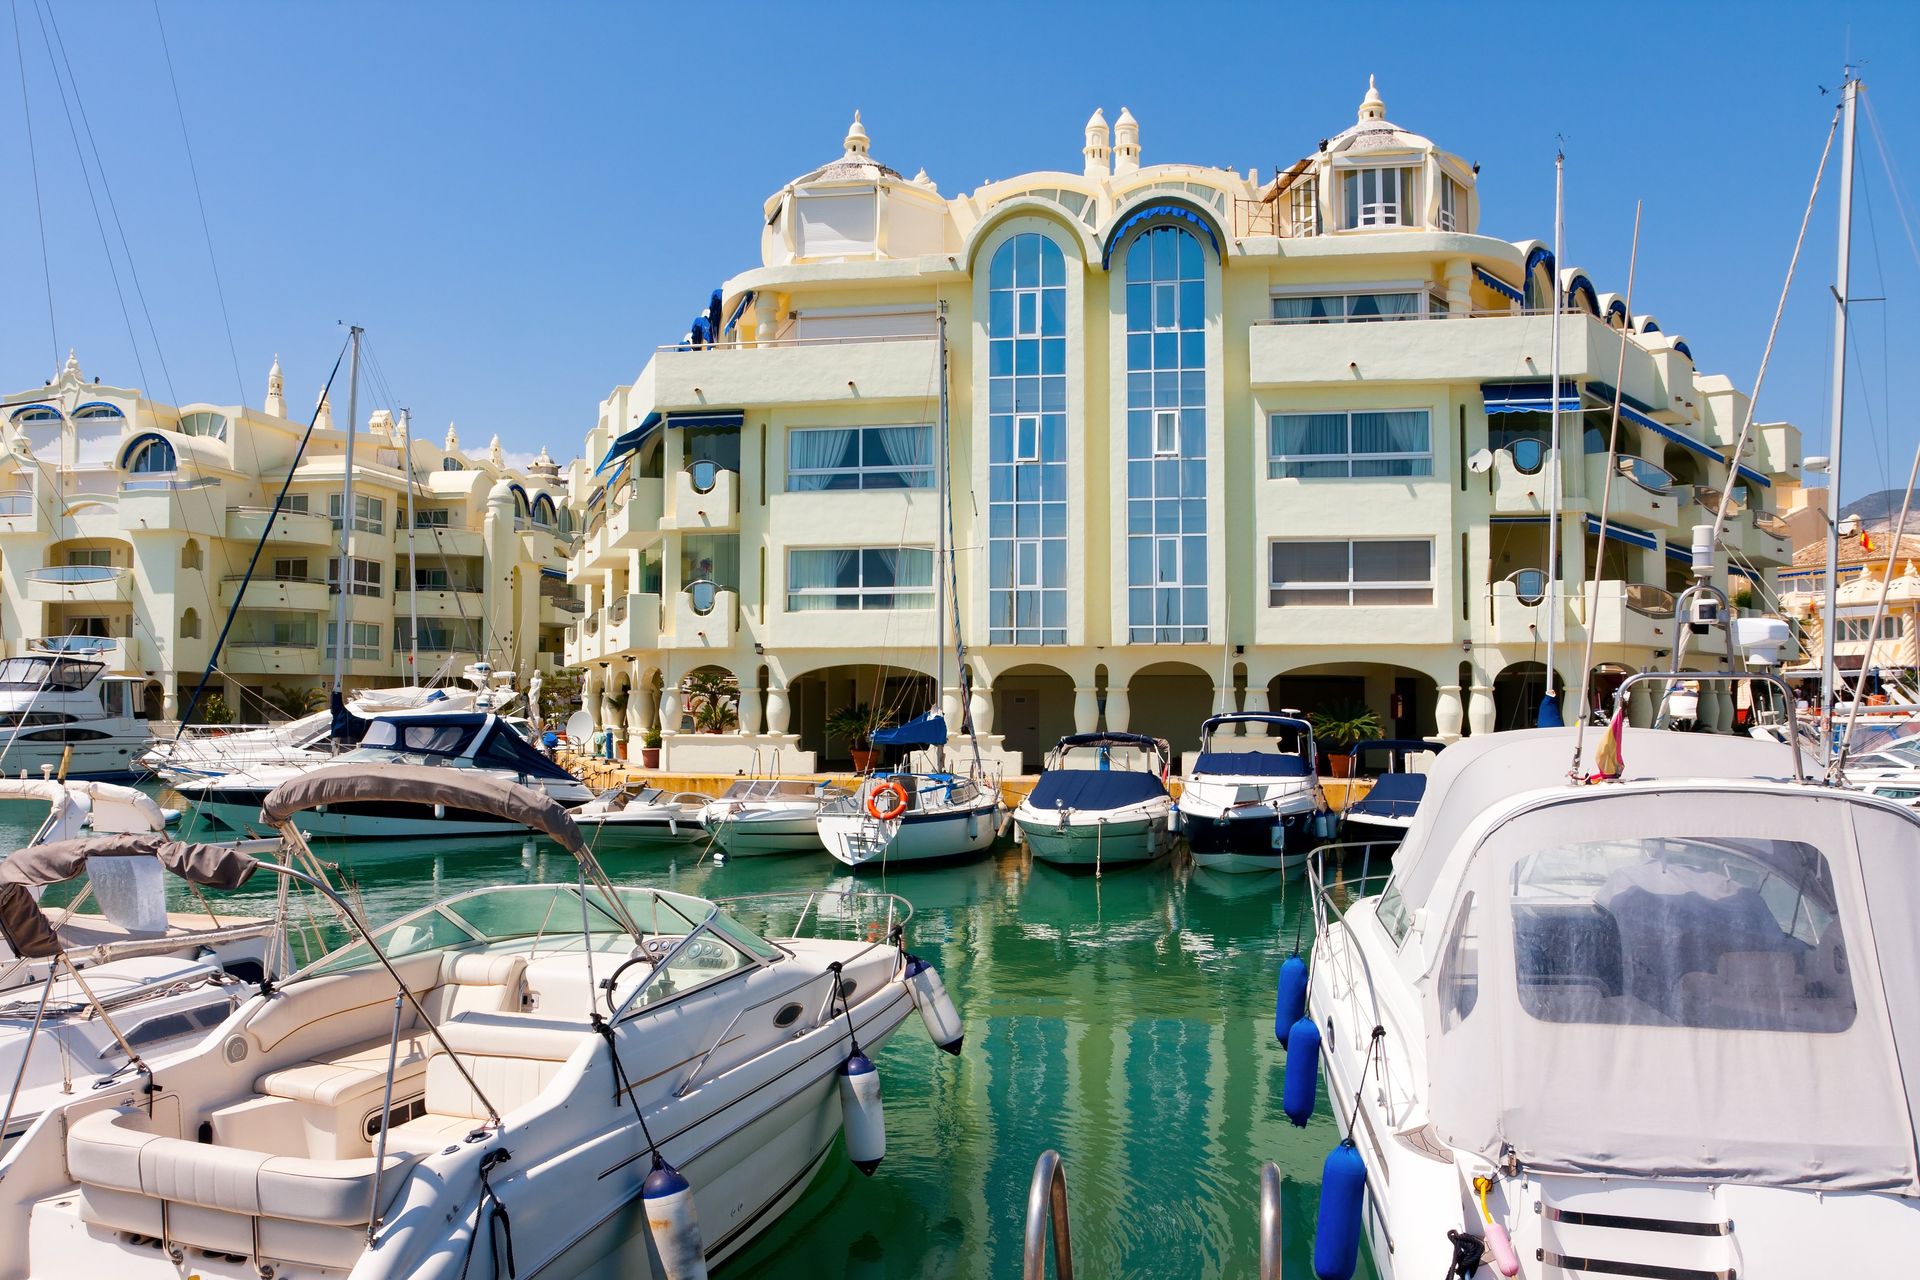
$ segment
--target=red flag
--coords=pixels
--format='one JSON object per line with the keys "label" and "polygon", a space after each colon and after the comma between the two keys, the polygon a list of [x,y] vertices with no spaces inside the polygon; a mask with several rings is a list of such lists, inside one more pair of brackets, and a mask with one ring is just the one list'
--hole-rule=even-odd
{"label": "red flag", "polygon": [[1872,542],[1870,532],[1863,528],[1861,535],[1861,540],[1862,550],[1868,553],[1872,553],[1875,549]]}
{"label": "red flag", "polygon": [[1625,720],[1625,710],[1624,705],[1617,709],[1596,749],[1594,758],[1595,772],[1590,776],[1589,781],[1609,780],[1618,778],[1624,770],[1623,739]]}

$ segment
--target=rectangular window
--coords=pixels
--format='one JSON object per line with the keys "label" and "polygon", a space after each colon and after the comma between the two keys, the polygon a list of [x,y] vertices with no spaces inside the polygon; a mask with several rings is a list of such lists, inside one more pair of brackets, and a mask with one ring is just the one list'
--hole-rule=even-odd
{"label": "rectangular window", "polygon": [[1153,450],[1156,456],[1177,456],[1179,452],[1179,412],[1174,410],[1161,410],[1155,412]]}
{"label": "rectangular window", "polygon": [[1365,168],[1348,170],[1342,174],[1344,228],[1411,225],[1414,170],[1410,168]]}
{"label": "rectangular window", "polygon": [[[371,661],[380,659],[380,625],[372,623],[350,622],[348,659],[352,661]],[[336,657],[337,622],[329,621],[326,628],[326,657],[331,658]]]}
{"label": "rectangular window", "polygon": [[309,562],[304,556],[291,558],[277,558],[273,561],[272,576],[274,580],[286,582],[299,582],[310,581]]}
{"label": "rectangular window", "polygon": [[1039,288],[1017,289],[1014,294],[1016,323],[1015,337],[1038,337],[1041,333],[1041,312],[1042,292]]}
{"label": "rectangular window", "polygon": [[448,570],[442,567],[416,567],[414,571],[414,590],[450,590],[451,582]]}
{"label": "rectangular window", "polygon": [[69,550],[67,554],[67,565],[72,566],[112,567],[111,549],[105,548],[89,549]]}
{"label": "rectangular window", "polygon": [[[1415,319],[1424,318],[1423,299],[1430,311],[1434,299],[1421,291],[1401,291],[1324,294],[1276,295],[1271,300],[1271,315],[1274,320],[1282,323],[1307,324]],[[1444,315],[1445,308],[1443,303],[1438,310]]]}
{"label": "rectangular window", "polygon": [[[378,534],[384,533],[384,500],[376,497],[356,494],[354,498],[355,517],[354,530]],[[342,494],[329,494],[329,514],[334,530],[341,529]]]}
{"label": "rectangular window", "polygon": [[1459,229],[1460,216],[1464,206],[1464,193],[1459,183],[1450,176],[1441,175],[1440,187],[1439,230],[1452,231]]}
{"label": "rectangular window", "polygon": [[1014,584],[1016,588],[1038,588],[1041,584],[1041,544],[1039,539],[1019,539],[1014,543],[1015,557],[1015,567]]}
{"label": "rectangular window", "polygon": [[788,612],[886,610],[928,610],[933,608],[933,554],[930,548],[865,548],[793,549],[788,551],[787,606]]}
{"label": "rectangular window", "polygon": [[1153,310],[1153,329],[1157,332],[1175,331],[1180,328],[1178,310],[1178,285],[1173,283],[1161,283],[1153,286],[1152,304]]}
{"label": "rectangular window", "polygon": [[1302,179],[1289,191],[1289,217],[1288,234],[1293,237],[1313,236],[1320,233],[1317,179]]}
{"label": "rectangular window", "polygon": [[310,494],[289,494],[281,501],[282,510],[302,512],[310,512]]}
{"label": "rectangular window", "polygon": [[[1841,642],[1865,643],[1869,640],[1873,618],[1869,615],[1858,617],[1841,617],[1836,637]],[[1902,625],[1899,619],[1887,617],[1881,620],[1879,635],[1880,641],[1896,641],[1902,637]]]}
{"label": "rectangular window", "polygon": [[788,491],[793,492],[839,490],[931,489],[934,484],[934,432],[931,424],[858,428],[798,428],[788,431]]}
{"label": "rectangular window", "polygon": [[1038,415],[1022,415],[1015,418],[1015,462],[1036,462],[1040,460],[1040,421]]}
{"label": "rectangular window", "polygon": [[1352,478],[1423,477],[1433,475],[1429,411],[1413,410],[1280,414],[1270,416],[1269,447],[1269,478]]}
{"label": "rectangular window", "polygon": [[[351,560],[350,583],[350,594],[377,598],[382,596],[383,568],[381,562],[356,558]],[[328,580],[330,590],[338,594],[338,558],[329,561]]]}
{"label": "rectangular window", "polygon": [[1296,605],[1431,606],[1434,600],[1432,543],[1426,539],[1327,541],[1274,540],[1270,545],[1270,606]]}
{"label": "rectangular window", "polygon": [[419,529],[449,528],[451,524],[451,510],[447,508],[418,508],[414,514],[414,528]]}

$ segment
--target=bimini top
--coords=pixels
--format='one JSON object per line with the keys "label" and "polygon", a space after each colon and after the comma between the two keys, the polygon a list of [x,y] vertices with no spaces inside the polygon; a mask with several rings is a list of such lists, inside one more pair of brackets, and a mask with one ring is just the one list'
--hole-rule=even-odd
{"label": "bimini top", "polygon": [[[1263,713],[1228,713],[1210,717],[1202,723],[1201,748],[1192,768],[1191,774],[1221,777],[1305,778],[1312,773],[1312,731],[1309,722],[1295,717]],[[1264,725],[1294,735],[1294,749],[1290,751],[1256,750],[1233,751],[1216,749],[1213,741],[1218,730],[1235,725]]]}
{"label": "bimini top", "polygon": [[489,712],[382,716],[369,722],[357,750],[341,758],[348,761],[389,760],[393,754],[416,756],[429,763],[462,764],[507,770],[523,777],[573,781],[572,775],[536,750],[504,721]]}
{"label": "bimini top", "polygon": [[[1433,1130],[1448,1144],[1534,1172],[1920,1195],[1914,1116],[1920,1111],[1920,815],[1888,802],[1848,791],[1727,773],[1742,761],[1780,760],[1783,747],[1651,730],[1627,739],[1626,760],[1693,766],[1694,775],[1500,793],[1500,781],[1526,786],[1530,769],[1504,756],[1539,756],[1537,772],[1565,768],[1566,729],[1512,738],[1432,776],[1432,813],[1415,817],[1415,837],[1448,841],[1446,873],[1416,913],[1389,888],[1377,902],[1378,921],[1418,974]],[[1430,842],[1415,859],[1440,857],[1442,845]],[[1410,880],[1429,874],[1417,859]]]}
{"label": "bimini top", "polygon": [[1162,740],[1143,735],[1123,732],[1104,731],[1065,735],[1056,742],[1056,749],[1106,745],[1135,747],[1144,750],[1159,751],[1163,753],[1168,749]]}
{"label": "bimini top", "polygon": [[243,887],[258,865],[255,859],[230,846],[181,842],[150,834],[122,834],[50,842],[26,847],[0,862],[0,929],[17,957],[41,958],[57,954],[61,948],[55,931],[35,899],[34,888],[69,880],[81,874],[91,859],[135,857],[156,859],[165,869],[197,885],[227,890]]}
{"label": "bimini top", "polygon": [[545,834],[577,857],[586,854],[586,842],[567,811],[544,793],[485,774],[435,766],[343,761],[316,768],[272,790],[262,802],[261,813],[267,822],[280,827],[299,812],[327,805],[372,802],[399,802],[482,812]]}

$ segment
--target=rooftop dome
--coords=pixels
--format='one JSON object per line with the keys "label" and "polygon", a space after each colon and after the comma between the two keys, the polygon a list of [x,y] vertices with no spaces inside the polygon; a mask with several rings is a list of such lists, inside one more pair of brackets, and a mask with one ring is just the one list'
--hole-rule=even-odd
{"label": "rooftop dome", "polygon": [[1377,88],[1374,77],[1370,75],[1368,90],[1358,109],[1356,123],[1331,139],[1326,150],[1331,152],[1405,148],[1424,149],[1433,145],[1429,139],[1402,129],[1385,118],[1385,103]]}
{"label": "rooftop dome", "polygon": [[795,185],[809,183],[891,179],[905,181],[902,174],[872,158],[869,152],[870,140],[856,109],[853,121],[844,139],[844,153],[841,157],[795,180]]}

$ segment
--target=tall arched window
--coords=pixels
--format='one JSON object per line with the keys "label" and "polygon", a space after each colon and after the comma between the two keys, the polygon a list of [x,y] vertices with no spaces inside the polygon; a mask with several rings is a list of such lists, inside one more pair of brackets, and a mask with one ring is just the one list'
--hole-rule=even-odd
{"label": "tall arched window", "polygon": [[134,456],[127,469],[131,474],[169,474],[177,470],[177,461],[174,449],[168,441],[156,438],[145,443]]}
{"label": "tall arched window", "polygon": [[997,644],[1062,644],[1066,643],[1067,585],[1066,291],[1064,254],[1055,242],[1040,233],[1019,233],[995,251],[989,270],[989,642]]}
{"label": "tall arched window", "polygon": [[181,568],[191,570],[198,570],[204,567],[203,555],[200,543],[195,538],[188,538],[183,545],[181,557]]}
{"label": "tall arched window", "polygon": [[179,637],[184,638],[198,638],[200,634],[200,621],[196,610],[189,606],[182,615],[179,628]]}
{"label": "tall arched window", "polygon": [[1127,522],[1129,639],[1136,643],[1200,643],[1208,640],[1206,429],[1205,263],[1200,241],[1182,228],[1162,225],[1143,232],[1128,246],[1125,272],[1127,313]]}

